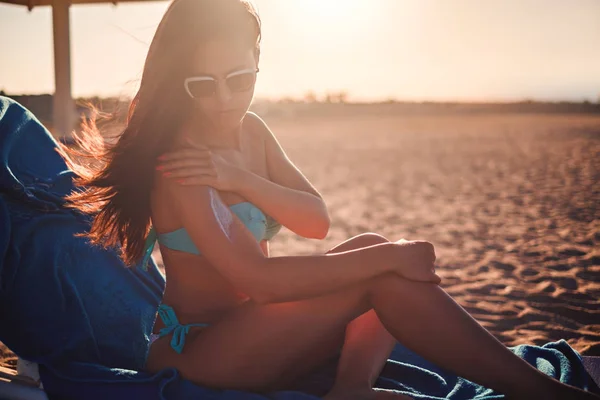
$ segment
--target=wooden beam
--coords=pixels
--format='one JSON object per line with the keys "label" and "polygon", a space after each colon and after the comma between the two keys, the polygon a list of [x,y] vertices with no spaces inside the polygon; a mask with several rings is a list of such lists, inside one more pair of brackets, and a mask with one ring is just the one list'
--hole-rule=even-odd
{"label": "wooden beam", "polygon": [[0,3],[6,3],[18,5],[26,6],[30,9],[36,6],[50,6],[56,3],[79,4],[89,4],[110,3],[114,4],[121,3],[142,2],[151,1],[168,1],[166,0],[103,0],[38,0],[0,0]]}
{"label": "wooden beam", "polygon": [[20,0],[0,0],[0,3],[5,3],[19,5],[24,6],[28,6],[28,1]]}
{"label": "wooden beam", "polygon": [[70,23],[69,10],[71,4],[90,4],[111,3],[115,5],[120,2],[165,1],[165,0],[54,0],[0,0],[0,3],[5,3],[26,6],[30,10],[36,6],[52,6],[55,80],[55,92],[53,98],[53,134],[59,138],[69,139],[77,118],[71,92],[70,32]]}
{"label": "wooden beam", "polygon": [[52,6],[53,26],[54,58],[55,92],[53,98],[53,115],[54,135],[59,138],[65,137],[69,137],[73,128],[75,120],[74,118],[75,114],[71,91],[71,72],[70,49],[70,28],[69,3],[65,1],[55,0]]}

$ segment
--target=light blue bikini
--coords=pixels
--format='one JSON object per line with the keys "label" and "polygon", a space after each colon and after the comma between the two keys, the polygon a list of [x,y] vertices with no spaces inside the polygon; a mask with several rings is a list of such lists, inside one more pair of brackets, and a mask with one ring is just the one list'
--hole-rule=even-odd
{"label": "light blue bikini", "polygon": [[[252,234],[258,242],[265,240],[269,240],[281,230],[281,225],[271,217],[265,214],[257,207],[249,202],[242,202],[228,206],[233,213],[234,213]],[[145,269],[154,248],[156,240],[162,245],[173,250],[199,255],[201,254],[184,228],[181,228],[171,232],[159,234],[152,228],[146,240],[145,249],[145,255],[142,264]],[[166,326],[159,331],[158,335],[152,334],[150,341],[152,342],[158,338],[168,335],[172,333],[171,346],[179,355],[183,350],[186,335],[192,327],[206,327],[210,325],[206,323],[197,323],[184,325],[180,324],[172,307],[164,304],[160,304],[157,312],[165,325]]]}
{"label": "light blue bikini", "polygon": [[[271,217],[266,215],[257,207],[249,202],[243,202],[229,206],[230,210],[240,219],[253,235],[257,241],[269,240],[280,230],[281,225]],[[180,228],[172,232],[157,234],[156,238],[160,244],[170,249],[189,253],[197,255],[201,254],[184,228]]]}

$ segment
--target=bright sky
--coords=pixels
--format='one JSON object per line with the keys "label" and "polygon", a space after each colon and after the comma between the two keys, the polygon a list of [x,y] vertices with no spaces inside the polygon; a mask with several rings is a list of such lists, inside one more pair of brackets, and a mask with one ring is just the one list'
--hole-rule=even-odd
{"label": "bright sky", "polygon": [[[302,97],[307,92],[347,91],[352,99],[368,100],[393,98],[413,100],[509,100],[529,98],[555,100],[598,100],[600,96],[600,0],[255,0],[263,21],[263,42],[260,74],[257,90],[258,97]],[[72,84],[75,96],[102,95],[131,95],[136,89],[148,46],[168,2],[147,3],[83,5],[71,7]],[[54,91],[51,10],[47,7],[36,7],[29,13],[25,7],[1,4],[0,10],[0,88],[10,93],[50,93]]]}

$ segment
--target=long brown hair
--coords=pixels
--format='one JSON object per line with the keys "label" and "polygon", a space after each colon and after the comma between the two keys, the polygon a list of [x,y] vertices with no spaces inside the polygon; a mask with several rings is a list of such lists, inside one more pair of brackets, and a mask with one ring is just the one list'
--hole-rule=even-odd
{"label": "long brown hair", "polygon": [[113,145],[107,143],[102,136],[93,116],[82,125],[82,134],[73,136],[78,147],[60,146],[59,152],[76,175],[75,183],[79,188],[67,196],[68,206],[93,216],[90,231],[81,235],[88,237],[93,244],[109,247],[120,247],[122,258],[126,265],[133,265],[143,257],[145,239],[149,231],[151,214],[150,197],[157,157],[172,146],[175,133],[179,132],[194,107],[184,90],[183,81],[190,73],[193,58],[199,46],[207,40],[217,38],[230,38],[247,41],[258,54],[261,35],[261,24],[257,12],[248,0],[174,0],[161,20],[147,54],[139,90],[130,105],[126,126]]}

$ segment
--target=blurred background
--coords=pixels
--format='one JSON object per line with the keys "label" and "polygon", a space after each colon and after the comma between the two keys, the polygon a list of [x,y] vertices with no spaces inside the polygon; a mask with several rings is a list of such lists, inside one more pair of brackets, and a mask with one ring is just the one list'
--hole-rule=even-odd
{"label": "blurred background", "polygon": [[[330,93],[345,92],[349,101],[411,100],[450,101],[511,101],[528,99],[562,101],[600,101],[600,3],[595,0],[524,0],[488,1],[458,0],[254,0],[263,21],[261,71],[256,97],[264,99],[303,99],[312,93],[320,99]],[[107,96],[131,96],[135,92],[148,47],[159,21],[168,5],[166,0],[130,3],[73,5],[71,9],[71,48],[73,93],[75,97]],[[25,7],[3,4],[0,8],[0,49],[3,61],[0,65],[0,88],[11,94],[37,94],[54,92],[51,7],[35,7],[30,11]]]}
{"label": "blurred background", "polygon": [[[323,241],[300,239],[287,230],[270,244],[275,255],[321,252],[354,235],[372,230],[391,239],[426,239],[435,244],[443,287],[481,323],[507,345],[526,343],[540,344],[563,338],[585,355],[600,355],[600,0],[514,0],[492,1],[460,0],[254,0],[264,24],[259,77],[253,109],[267,121],[289,155],[326,198],[332,218],[332,229]],[[26,5],[0,3],[0,91],[30,108],[58,138],[69,132],[56,127],[56,113],[53,97],[57,81],[69,87],[62,100],[72,96],[77,109],[70,118],[86,113],[86,101],[94,104],[115,118],[104,129],[115,132],[122,128],[124,111],[136,91],[148,47],[168,2],[158,1],[74,5],[53,16],[50,6],[27,8],[39,0],[2,0]],[[53,21],[64,22],[70,16],[70,46],[57,52],[53,46]],[[55,79],[55,56],[67,61],[71,73]]]}

